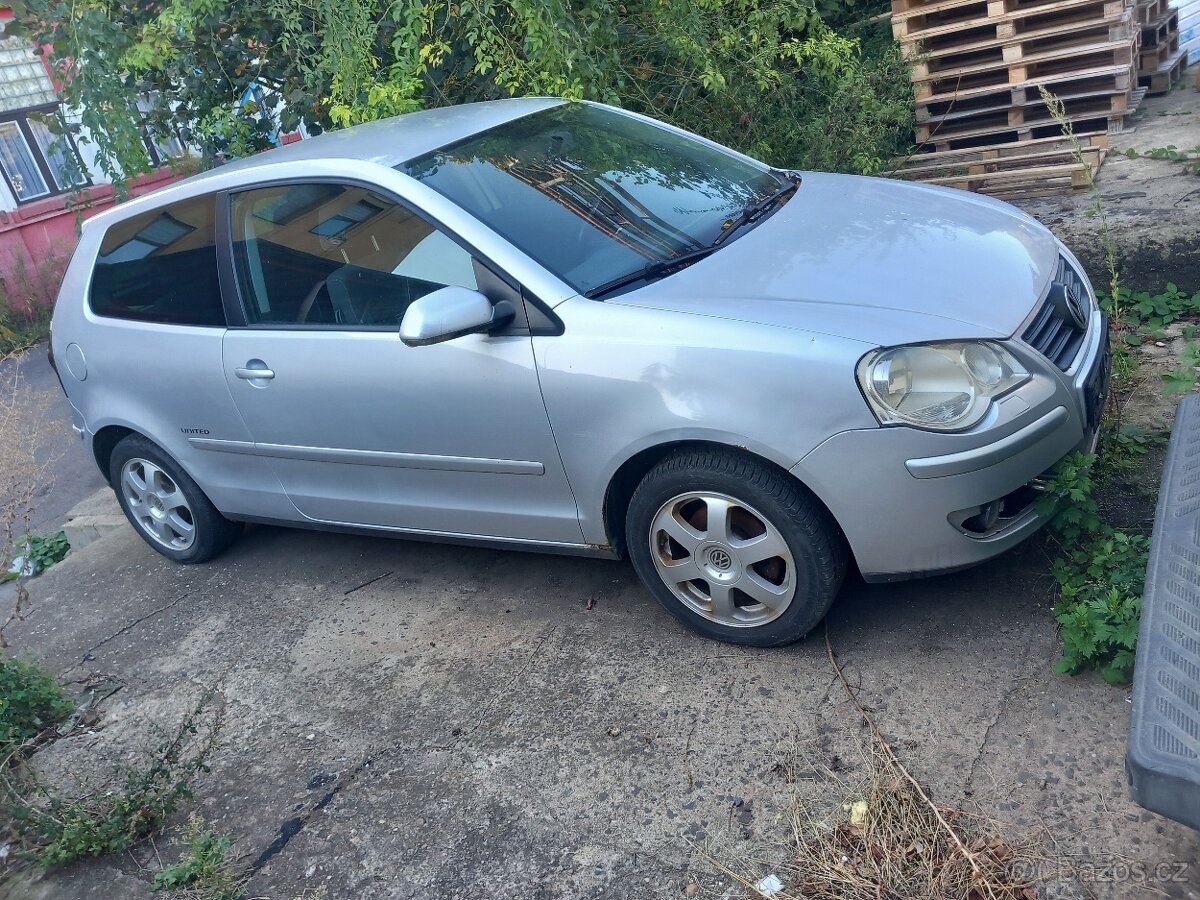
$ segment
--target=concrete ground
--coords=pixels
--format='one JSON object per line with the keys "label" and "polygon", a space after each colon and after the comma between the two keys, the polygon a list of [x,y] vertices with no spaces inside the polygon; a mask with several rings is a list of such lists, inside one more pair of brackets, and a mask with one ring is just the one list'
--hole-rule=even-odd
{"label": "concrete ground", "polygon": [[[1146,157],[1150,150],[1172,146],[1195,153],[1200,144],[1200,91],[1195,90],[1196,66],[1191,67],[1176,88],[1161,96],[1145,97],[1124,133],[1110,136],[1110,154],[1098,173],[1097,183],[1108,218],[1110,233],[1120,260],[1123,285],[1133,290],[1161,291],[1170,280],[1188,291],[1200,290],[1200,173],[1189,174],[1181,163]],[[1085,214],[1094,201],[1087,191],[1021,201],[1017,204],[1055,231],[1080,258],[1097,287],[1109,283],[1100,217]],[[1125,153],[1132,149],[1139,155],[1131,160]]]}
{"label": "concrete ground", "polygon": [[[647,597],[628,565],[259,527],[219,560],[196,568],[170,565],[126,528],[84,548],[32,583],[35,612],[10,638],[69,680],[100,674],[125,686],[108,701],[96,733],[62,741],[37,757],[44,770],[69,781],[129,757],[151,742],[150,725],[171,729],[205,686],[218,684],[226,721],[212,771],[197,780],[195,808],[220,832],[232,832],[254,873],[248,897],[293,898],[324,883],[330,898],[641,898],[682,896],[693,879],[707,896],[720,896],[729,885],[704,858],[784,860],[788,805],[795,789],[815,797],[837,790],[820,780],[789,785],[778,767],[801,752],[826,765],[836,755],[861,771],[854,745],[865,733],[830,670],[820,635],[787,650],[756,651],[713,643],[685,632]],[[883,729],[941,806],[977,809],[1011,823],[1014,834],[1051,834],[1098,882],[1052,881],[1041,896],[1143,897],[1149,889],[1121,863],[1141,862],[1167,897],[1200,898],[1200,836],[1131,805],[1122,772],[1128,695],[1091,676],[1057,677],[1046,551],[1037,543],[972,572],[890,586],[847,585],[828,621],[839,659]],[[145,845],[134,854],[68,866],[38,881],[12,880],[0,895],[30,899],[147,897],[156,854]]]}

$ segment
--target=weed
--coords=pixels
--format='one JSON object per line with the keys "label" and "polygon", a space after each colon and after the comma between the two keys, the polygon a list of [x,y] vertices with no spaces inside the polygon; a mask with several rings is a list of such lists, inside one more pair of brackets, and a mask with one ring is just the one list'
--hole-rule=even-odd
{"label": "weed", "polygon": [[20,559],[20,566],[14,561],[13,566],[15,570],[10,570],[0,577],[0,581],[12,581],[23,575],[37,575],[64,559],[70,549],[70,543],[62,530],[51,534],[32,532],[26,536],[25,549]]}
{"label": "weed", "polygon": [[1150,339],[1162,337],[1162,329],[1181,319],[1200,314],[1200,290],[1190,295],[1173,283],[1168,283],[1165,290],[1159,293],[1135,292],[1119,286],[1116,293],[1102,293],[1099,298],[1102,308],[1112,316],[1121,335],[1122,342],[1135,347]]}
{"label": "weed", "polygon": [[1200,380],[1200,343],[1189,341],[1180,353],[1179,358],[1180,368],[1162,374],[1164,382],[1164,393],[1168,396],[1189,393],[1195,390]]}
{"label": "weed", "polygon": [[209,771],[206,760],[214,749],[222,719],[220,707],[210,713],[214,690],[206,690],[177,727],[138,765],[117,770],[122,787],[68,800],[37,780],[34,774],[26,771],[17,784],[5,779],[7,810],[20,848],[46,868],[83,858],[122,852],[158,828],[180,803],[192,799],[191,783],[196,776]]}
{"label": "weed", "polygon": [[1167,431],[1161,426],[1154,430],[1130,423],[1118,425],[1110,420],[1102,424],[1100,450],[1098,457],[1097,479],[1102,482],[1110,478],[1128,473],[1136,467],[1149,450],[1163,446],[1167,443]]}
{"label": "weed", "polygon": [[194,814],[189,820],[183,836],[189,849],[177,863],[164,867],[154,878],[152,890],[186,891],[186,895],[202,900],[239,900],[246,878],[234,873],[229,855],[234,839],[228,835],[218,835],[204,828],[204,820]]}
{"label": "weed", "polygon": [[34,663],[10,657],[0,657],[0,753],[7,754],[13,746],[20,744],[60,721],[72,711],[73,705],[67,698],[60,684],[51,674]]}
{"label": "weed", "polygon": [[[1072,155],[1076,163],[1082,167],[1091,204],[1084,214],[1098,218],[1101,225],[1101,237],[1105,252],[1105,261],[1109,276],[1109,292],[1116,302],[1120,299],[1120,278],[1117,263],[1117,251],[1101,193],[1095,182],[1095,168],[1085,155],[1083,143],[1074,132],[1072,123],[1061,100],[1044,86],[1040,86],[1039,92],[1049,111],[1072,146]],[[1114,301],[1115,312],[1119,312],[1119,305]]]}
{"label": "weed", "polygon": [[1108,683],[1127,684],[1132,673],[1150,539],[1113,528],[1101,516],[1095,497],[1092,474],[1096,456],[1076,453],[1064,460],[1051,478],[1043,484],[1042,513],[1049,514],[1056,509],[1050,527],[1059,539],[1060,553],[1052,571],[1059,586],[1059,597],[1053,609],[1064,643],[1063,655],[1056,664],[1057,672],[1072,674],[1088,669],[1098,669]]}
{"label": "weed", "polygon": [[1200,174],[1200,143],[1190,149],[1181,150],[1174,144],[1142,151],[1132,148],[1125,151],[1125,155],[1132,160],[1141,157],[1182,163],[1185,171],[1194,174]]}
{"label": "weed", "polygon": [[[856,767],[836,756],[783,762],[777,767],[792,784],[815,777],[821,784],[820,794],[809,800],[796,791],[791,805],[792,845],[788,858],[769,865],[776,883],[768,890],[761,887],[762,864],[735,851],[725,863],[709,854],[710,863],[748,889],[749,896],[768,896],[781,900],[877,900],[881,898],[972,898],[976,900],[1030,900],[1037,895],[1030,875],[1041,863],[1031,846],[1007,838],[1001,824],[934,801],[883,735],[869,708],[863,705],[836,658],[827,627],[826,650],[833,672],[870,731],[869,745],[862,747],[862,775],[850,776]],[[1067,873],[1072,869],[1069,859],[1046,860]]]}

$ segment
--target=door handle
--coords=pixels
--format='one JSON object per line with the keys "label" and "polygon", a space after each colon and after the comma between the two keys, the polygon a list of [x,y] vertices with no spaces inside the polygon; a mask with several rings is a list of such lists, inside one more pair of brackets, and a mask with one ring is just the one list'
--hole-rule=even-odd
{"label": "door handle", "polygon": [[251,380],[262,379],[267,380],[275,378],[273,370],[266,368],[256,368],[240,367],[235,369],[235,374],[239,379]]}

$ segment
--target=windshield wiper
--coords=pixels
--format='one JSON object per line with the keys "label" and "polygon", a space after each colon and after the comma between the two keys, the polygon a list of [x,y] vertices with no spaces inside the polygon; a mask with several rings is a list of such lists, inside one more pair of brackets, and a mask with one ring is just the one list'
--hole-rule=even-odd
{"label": "windshield wiper", "polygon": [[787,183],[771,194],[743,208],[739,214],[726,222],[723,226],[722,230],[710,246],[714,248],[719,246],[740,228],[756,221],[768,212],[776,205],[796,191],[801,183],[800,177],[794,173],[781,173],[787,179]]}
{"label": "windshield wiper", "polygon": [[604,295],[627,285],[654,278],[667,273],[676,268],[693,263],[715,252],[727,238],[744,225],[756,221],[797,190],[801,182],[800,175],[790,172],[776,174],[787,179],[785,184],[773,193],[743,208],[739,214],[724,224],[721,232],[711,244],[662,260],[656,261],[597,286],[586,292],[586,296],[591,299]]}
{"label": "windshield wiper", "polygon": [[714,244],[683,253],[668,259],[656,261],[590,289],[585,294],[590,300],[630,284],[654,278],[675,268],[695,262],[715,252],[719,246]]}

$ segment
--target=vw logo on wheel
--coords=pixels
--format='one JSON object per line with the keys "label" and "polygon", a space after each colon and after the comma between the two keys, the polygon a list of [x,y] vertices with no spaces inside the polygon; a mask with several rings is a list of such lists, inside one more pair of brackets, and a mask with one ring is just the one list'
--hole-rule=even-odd
{"label": "vw logo on wheel", "polygon": [[733,563],[730,554],[721,548],[713,548],[709,554],[709,563],[716,569],[724,571],[729,569]]}

